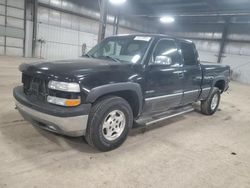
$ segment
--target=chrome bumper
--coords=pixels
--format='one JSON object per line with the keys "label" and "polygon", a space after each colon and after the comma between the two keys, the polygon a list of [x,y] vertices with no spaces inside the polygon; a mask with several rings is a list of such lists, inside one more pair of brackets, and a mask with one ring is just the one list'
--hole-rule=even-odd
{"label": "chrome bumper", "polygon": [[81,136],[85,135],[85,132],[87,127],[88,115],[75,116],[71,117],[59,117],[43,113],[36,110],[34,110],[24,105],[17,101],[16,102],[16,106],[22,116],[28,121],[29,121],[34,125],[46,130],[60,134],[64,135],[78,137],[76,136]]}

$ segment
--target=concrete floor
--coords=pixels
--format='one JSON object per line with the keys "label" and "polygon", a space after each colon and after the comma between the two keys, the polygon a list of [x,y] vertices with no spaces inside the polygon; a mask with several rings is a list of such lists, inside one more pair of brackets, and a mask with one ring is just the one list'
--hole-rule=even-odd
{"label": "concrete floor", "polygon": [[89,147],[81,138],[68,138],[52,134],[32,127],[29,123],[25,122],[14,108],[12,93],[12,88],[20,83],[20,74],[17,69],[20,62],[33,61],[30,59],[0,57],[0,166],[0,187],[25,187],[113,187],[193,187],[224,187],[229,188],[250,187],[250,86],[243,85],[232,82],[230,90],[223,95],[219,111],[213,116],[206,116],[193,112],[158,124],[144,132],[142,128],[133,130],[125,143],[119,148],[113,151],[105,153],[98,152]]}

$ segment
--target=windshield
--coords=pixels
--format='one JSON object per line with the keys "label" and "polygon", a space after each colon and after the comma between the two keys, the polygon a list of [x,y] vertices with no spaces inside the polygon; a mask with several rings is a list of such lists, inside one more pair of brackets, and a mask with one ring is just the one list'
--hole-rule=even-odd
{"label": "windshield", "polygon": [[87,56],[93,58],[104,59],[108,59],[119,62],[124,63],[122,62],[129,63],[139,63],[144,55],[149,45],[150,40],[151,42],[151,37],[145,36],[120,36],[118,37],[110,37],[105,39],[100,43],[91,49],[86,55]]}

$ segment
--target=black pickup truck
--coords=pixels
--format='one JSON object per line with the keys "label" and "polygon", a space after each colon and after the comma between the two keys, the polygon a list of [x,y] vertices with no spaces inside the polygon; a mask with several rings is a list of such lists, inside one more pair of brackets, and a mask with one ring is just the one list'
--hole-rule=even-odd
{"label": "black pickup truck", "polygon": [[163,35],[139,35],[125,35],[108,37],[89,51],[84,57],[76,60],[71,60],[39,62],[28,64],[22,64],[19,68],[22,73],[22,86],[15,87],[13,91],[17,108],[24,118],[41,128],[60,134],[72,136],[84,136],[89,144],[102,151],[112,150],[120,146],[125,140],[130,129],[135,125],[149,125],[173,116],[192,111],[192,103],[200,101],[202,114],[211,115],[217,110],[221,95],[228,87],[230,72],[230,67],[217,64],[201,64],[194,42]]}

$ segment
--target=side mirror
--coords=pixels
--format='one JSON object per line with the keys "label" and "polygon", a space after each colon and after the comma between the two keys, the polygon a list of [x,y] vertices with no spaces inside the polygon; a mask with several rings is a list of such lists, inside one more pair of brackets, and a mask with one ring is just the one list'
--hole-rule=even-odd
{"label": "side mirror", "polygon": [[172,59],[170,57],[166,56],[156,56],[154,64],[163,65],[171,65],[172,63]]}

